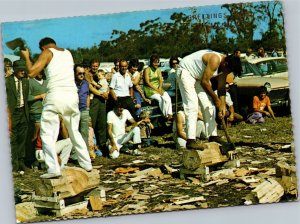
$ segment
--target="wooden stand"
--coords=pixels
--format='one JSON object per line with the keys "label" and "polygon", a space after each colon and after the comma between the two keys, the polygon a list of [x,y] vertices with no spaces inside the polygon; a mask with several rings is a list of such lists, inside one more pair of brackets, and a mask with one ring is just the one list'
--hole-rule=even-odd
{"label": "wooden stand", "polygon": [[[34,184],[35,192],[32,196],[35,206],[39,212],[44,211],[48,211],[52,212],[56,214],[56,216],[61,216],[75,211],[76,210],[87,210],[88,200],[85,200],[82,195],[86,192],[99,186],[100,180],[99,170],[94,169],[90,172],[87,172],[81,168],[75,167],[66,167],[62,172],[62,176],[56,179],[41,179],[37,180]],[[70,204],[66,206],[66,201]],[[70,203],[71,200],[74,203]]]}

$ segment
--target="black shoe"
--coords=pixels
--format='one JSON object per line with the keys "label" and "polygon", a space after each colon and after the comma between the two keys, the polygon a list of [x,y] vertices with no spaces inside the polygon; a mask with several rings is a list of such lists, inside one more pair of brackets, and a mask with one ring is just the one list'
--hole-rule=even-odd
{"label": "black shoe", "polygon": [[210,142],[215,142],[221,144],[222,145],[227,143],[218,136],[210,136],[208,140]]}
{"label": "black shoe", "polygon": [[186,144],[186,149],[193,150],[203,150],[205,149],[205,145],[201,143],[197,143],[196,140],[188,140]]}

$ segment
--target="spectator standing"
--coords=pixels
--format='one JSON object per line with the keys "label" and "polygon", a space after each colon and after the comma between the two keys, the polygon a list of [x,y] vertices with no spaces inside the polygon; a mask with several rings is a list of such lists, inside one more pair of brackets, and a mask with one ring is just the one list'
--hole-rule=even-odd
{"label": "spectator standing", "polygon": [[112,79],[110,83],[110,92],[112,99],[115,104],[118,99],[122,103],[123,107],[129,111],[132,116],[136,117],[135,110],[135,104],[133,100],[134,99],[133,92],[133,85],[130,74],[127,71],[128,67],[128,63],[126,60],[122,59],[121,61],[120,59],[120,68],[119,72],[113,74]]}
{"label": "spectator standing", "polygon": [[30,54],[29,49],[21,50],[21,55],[25,59],[30,78],[33,78],[44,69],[48,82],[48,89],[47,96],[44,100],[44,105],[41,120],[41,137],[43,144],[43,149],[45,158],[45,162],[47,166],[47,173],[41,175],[41,178],[55,178],[61,176],[61,170],[59,165],[55,148],[55,143],[57,139],[59,127],[59,113],[63,119],[69,134],[77,156],[78,160],[80,166],[87,171],[91,171],[92,167],[91,162],[86,145],[78,129],[79,126],[80,116],[78,105],[78,96],[74,78],[74,64],[72,54],[66,49],[56,47],[56,42],[51,38],[47,37],[40,40],[39,45],[42,52],[36,62],[33,65],[30,59]]}
{"label": "spectator standing", "polygon": [[26,145],[28,128],[29,114],[28,103],[29,85],[28,80],[26,77],[26,63],[22,60],[14,61],[13,66],[14,73],[10,76],[5,79],[8,110],[8,114],[10,127],[10,134],[11,154],[13,171],[16,172],[21,171],[25,171],[26,165],[25,167],[26,149]]}
{"label": "spectator standing", "polygon": [[85,68],[80,65],[75,65],[74,68],[75,78],[75,82],[77,87],[79,99],[80,122],[79,126],[79,130],[82,136],[82,137],[85,142],[87,147],[88,147],[88,130],[89,110],[90,105],[89,90],[89,86],[88,82],[84,79],[85,75],[85,70],[83,69]]}
{"label": "spectator standing", "polygon": [[248,48],[246,52],[245,59],[247,60],[251,60],[256,58],[258,57],[254,54],[252,49],[250,48]]}
{"label": "spectator standing", "polygon": [[170,97],[174,97],[176,94],[176,70],[178,66],[179,62],[178,58],[173,56],[172,56],[169,61],[170,68],[171,68],[168,73],[168,77],[166,81],[171,84],[170,88],[167,91]]}

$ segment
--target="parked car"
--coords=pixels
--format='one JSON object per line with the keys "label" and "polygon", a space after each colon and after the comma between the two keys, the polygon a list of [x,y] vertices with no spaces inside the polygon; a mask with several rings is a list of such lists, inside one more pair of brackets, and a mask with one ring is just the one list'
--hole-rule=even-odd
{"label": "parked car", "polygon": [[[266,87],[271,101],[272,107],[281,107],[284,109],[290,109],[289,85],[286,58],[264,58],[254,59],[249,61],[245,60],[242,60],[242,73],[240,77],[236,77],[234,81],[237,85],[238,91],[238,100],[240,112],[244,115],[248,113],[248,109],[252,104],[253,96],[257,94],[257,91],[260,86],[264,86]],[[260,67],[267,65],[268,70],[265,70]]]}

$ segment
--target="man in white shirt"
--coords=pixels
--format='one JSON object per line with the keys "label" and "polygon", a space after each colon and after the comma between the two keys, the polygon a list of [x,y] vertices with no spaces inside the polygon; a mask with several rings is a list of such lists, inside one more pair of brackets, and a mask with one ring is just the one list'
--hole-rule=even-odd
{"label": "man in white shirt", "polygon": [[[129,111],[123,107],[122,103],[118,100],[115,105],[112,111],[108,112],[107,117],[107,125],[108,135],[109,139],[108,140],[109,156],[114,159],[118,157],[120,150],[124,144],[131,140],[133,141],[134,146],[133,151],[129,152],[134,155],[139,155],[141,154],[138,149],[141,142],[140,129],[138,126],[142,121],[136,122],[133,118]],[[131,130],[128,132],[126,132],[126,123],[127,121],[132,124],[130,127]]]}

